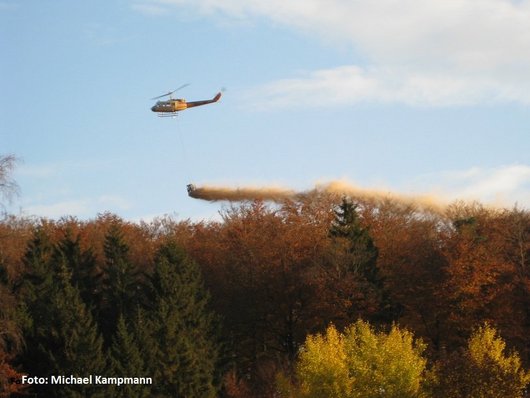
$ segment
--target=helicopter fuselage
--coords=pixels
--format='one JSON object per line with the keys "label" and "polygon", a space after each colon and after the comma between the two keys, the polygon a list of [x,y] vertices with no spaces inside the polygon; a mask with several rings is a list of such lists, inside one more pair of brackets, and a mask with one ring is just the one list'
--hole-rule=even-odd
{"label": "helicopter fuselage", "polygon": [[151,111],[159,113],[159,116],[174,116],[178,112],[190,108],[213,103],[218,101],[222,95],[219,91],[212,99],[208,100],[192,101],[188,102],[184,99],[174,99],[170,98],[169,100],[161,101],[157,101],[155,105],[151,107]]}
{"label": "helicopter fuselage", "polygon": [[171,113],[187,109],[188,106],[186,101],[183,99],[172,99],[164,101],[159,101],[150,109],[154,112]]}

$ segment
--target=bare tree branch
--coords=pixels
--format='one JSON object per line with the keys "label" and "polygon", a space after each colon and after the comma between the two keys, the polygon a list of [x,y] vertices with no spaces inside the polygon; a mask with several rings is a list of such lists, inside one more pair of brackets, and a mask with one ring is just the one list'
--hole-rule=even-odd
{"label": "bare tree branch", "polygon": [[6,155],[0,155],[0,207],[6,203],[11,203],[13,197],[18,195],[19,191],[19,187],[15,180],[12,177],[12,173],[14,169],[18,159],[12,154]]}

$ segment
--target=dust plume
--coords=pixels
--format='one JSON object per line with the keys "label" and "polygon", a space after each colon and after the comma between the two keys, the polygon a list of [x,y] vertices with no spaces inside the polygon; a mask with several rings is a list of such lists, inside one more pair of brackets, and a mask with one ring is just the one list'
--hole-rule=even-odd
{"label": "dust plume", "polygon": [[448,205],[448,203],[432,195],[406,195],[378,189],[366,189],[344,181],[333,181],[325,183],[317,183],[313,189],[299,192],[290,189],[275,187],[236,187],[236,188],[217,186],[203,186],[197,187],[193,185],[188,185],[188,192],[190,197],[210,201],[239,201],[252,200],[281,201],[287,199],[295,199],[316,193],[325,193],[331,195],[335,195],[339,197],[348,196],[354,199],[376,203],[382,203],[387,200],[398,202],[404,205],[412,205],[422,210],[437,213],[443,213]]}
{"label": "dust plume", "polygon": [[333,181],[325,184],[318,184],[315,189],[321,191],[340,196],[347,196],[365,201],[377,203],[381,203],[386,200],[390,200],[396,202],[409,206],[414,206],[425,211],[442,214],[449,204],[441,199],[432,195],[408,195],[377,189],[367,189],[342,181]]}
{"label": "dust plume", "polygon": [[188,189],[188,193],[190,197],[210,201],[236,201],[255,200],[278,201],[284,200],[290,198],[296,197],[297,193],[292,190],[274,187],[253,187],[235,188],[215,186],[205,186],[197,187],[189,184]]}

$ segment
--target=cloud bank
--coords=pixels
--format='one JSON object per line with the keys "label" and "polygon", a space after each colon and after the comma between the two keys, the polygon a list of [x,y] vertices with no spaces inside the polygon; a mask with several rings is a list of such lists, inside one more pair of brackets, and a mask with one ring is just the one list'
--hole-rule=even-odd
{"label": "cloud bank", "polygon": [[169,10],[175,7],[184,7],[197,13],[211,17],[238,20],[265,19],[275,24],[287,27],[327,43],[345,44],[367,61],[362,64],[341,65],[334,68],[310,71],[261,86],[258,94],[266,96],[264,103],[273,99],[280,105],[312,105],[311,96],[326,96],[330,105],[354,103],[360,101],[392,102],[424,106],[454,106],[484,103],[514,102],[530,106],[530,4],[530,0],[398,0],[270,0],[265,2],[257,0],[144,0],[133,3],[137,10]]}
{"label": "cloud bank", "polygon": [[413,184],[427,189],[448,200],[475,200],[503,207],[511,207],[516,205],[530,210],[530,166],[519,164],[501,166],[494,168],[484,168],[474,167],[467,170],[444,172],[434,175],[423,176]]}
{"label": "cloud bank", "polygon": [[54,201],[46,204],[31,202],[21,208],[23,215],[35,217],[42,217],[52,219],[58,219],[65,216],[73,216],[83,218],[88,218],[93,217],[98,213],[109,211],[118,213],[132,208],[131,202],[117,195],[103,195],[98,197],[84,198],[75,198],[64,200]]}

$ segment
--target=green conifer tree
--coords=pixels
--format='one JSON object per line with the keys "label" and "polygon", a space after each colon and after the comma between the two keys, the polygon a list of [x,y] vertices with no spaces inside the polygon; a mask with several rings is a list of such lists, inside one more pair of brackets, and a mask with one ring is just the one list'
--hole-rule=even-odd
{"label": "green conifer tree", "polygon": [[[70,250],[62,250],[61,246],[51,247],[42,231],[37,232],[26,253],[25,262],[30,275],[25,285],[21,286],[21,290],[31,322],[27,330],[26,349],[22,359],[26,371],[34,376],[47,377],[54,375],[85,377],[104,372],[105,362],[102,351],[102,341],[91,313],[81,298],[79,290],[72,283],[72,264],[76,264],[76,253],[80,252],[74,247]],[[92,397],[105,396],[105,391],[90,385],[48,385],[35,385],[32,391],[40,396],[57,397]]]}
{"label": "green conifer tree", "polygon": [[155,372],[155,365],[154,367],[155,360],[159,355],[159,348],[154,336],[154,330],[153,323],[147,311],[140,307],[138,307],[130,323],[131,326],[130,331],[131,336],[136,343],[143,361],[145,373],[146,377],[152,377]]}
{"label": "green conifer tree", "polygon": [[[91,314],[82,300],[79,291],[71,282],[71,272],[65,262],[61,262],[55,266],[55,285],[51,294],[49,315],[50,319],[50,328],[43,337],[41,348],[49,360],[49,375],[74,375],[80,377],[86,377],[90,375],[101,375],[105,369],[105,359],[103,353],[103,341]],[[71,397],[100,396],[106,396],[105,391],[97,386],[80,384],[50,388],[47,395],[60,397],[67,396]]]}
{"label": "green conifer tree", "polygon": [[102,288],[100,300],[100,312],[99,319],[103,334],[106,342],[110,344],[111,338],[114,334],[116,330],[118,319],[123,315],[127,320],[131,317],[140,300],[139,296],[141,292],[139,279],[139,273],[134,267],[128,257],[129,247],[124,241],[121,231],[117,225],[112,225],[105,237],[104,247],[105,259],[106,263],[102,279]]}
{"label": "green conifer tree", "polygon": [[38,297],[42,296],[44,291],[47,291],[52,284],[51,259],[53,252],[53,247],[45,231],[42,227],[36,227],[34,231],[32,240],[28,244],[23,260],[26,271],[25,277],[21,281],[15,288],[18,293],[24,300],[28,306],[39,305]]}
{"label": "green conifer tree", "polygon": [[96,291],[100,277],[100,273],[96,270],[96,259],[91,249],[83,251],[81,248],[79,235],[75,237],[70,230],[67,230],[65,236],[56,246],[53,255],[53,263],[65,262],[71,274],[71,281],[73,285],[77,287],[83,300],[90,308],[94,307],[96,298]]}
{"label": "green conifer tree", "polygon": [[39,375],[46,373],[49,367],[48,359],[39,347],[43,344],[42,336],[46,334],[50,326],[50,297],[53,285],[53,274],[51,262],[53,247],[43,227],[36,227],[32,239],[28,244],[23,260],[26,270],[26,274],[19,284],[15,286],[15,291],[20,300],[20,313],[27,320],[23,324],[23,331],[25,342],[25,347],[20,359],[22,364],[22,368],[30,374]]}
{"label": "green conifer tree", "polygon": [[204,289],[200,272],[196,264],[186,256],[174,243],[170,242],[161,247],[158,253],[154,272],[150,279],[150,292],[152,308],[150,315],[153,336],[157,347],[153,360],[149,365],[155,380],[155,392],[162,396],[197,397],[214,397],[216,393],[214,373],[218,354],[213,340],[213,318],[207,307],[208,303],[208,296]]}
{"label": "green conifer tree", "polygon": [[338,240],[346,241],[346,249],[349,255],[349,262],[348,267],[351,272],[364,277],[370,282],[377,285],[381,283],[376,264],[378,255],[378,250],[373,241],[367,229],[362,227],[357,212],[357,205],[352,202],[348,199],[344,198],[339,206],[335,211],[335,218],[330,229],[330,236]]}
{"label": "green conifer tree", "polygon": [[342,202],[335,211],[335,217],[330,227],[329,234],[334,244],[334,252],[332,256],[338,281],[336,285],[341,287],[336,290],[342,294],[341,298],[351,301],[351,306],[348,317],[352,320],[360,317],[367,318],[376,323],[391,321],[397,308],[391,301],[384,285],[377,263],[379,252],[367,228],[362,225],[357,209],[357,205],[347,198],[343,198]]}
{"label": "green conifer tree", "polygon": [[[115,336],[110,350],[109,369],[109,375],[116,377],[149,377],[145,368],[145,364],[140,347],[142,343],[135,338],[134,333],[129,332],[129,329],[124,317],[119,317]],[[149,385],[125,385],[113,388],[111,395],[117,398],[142,398],[151,396]]]}

